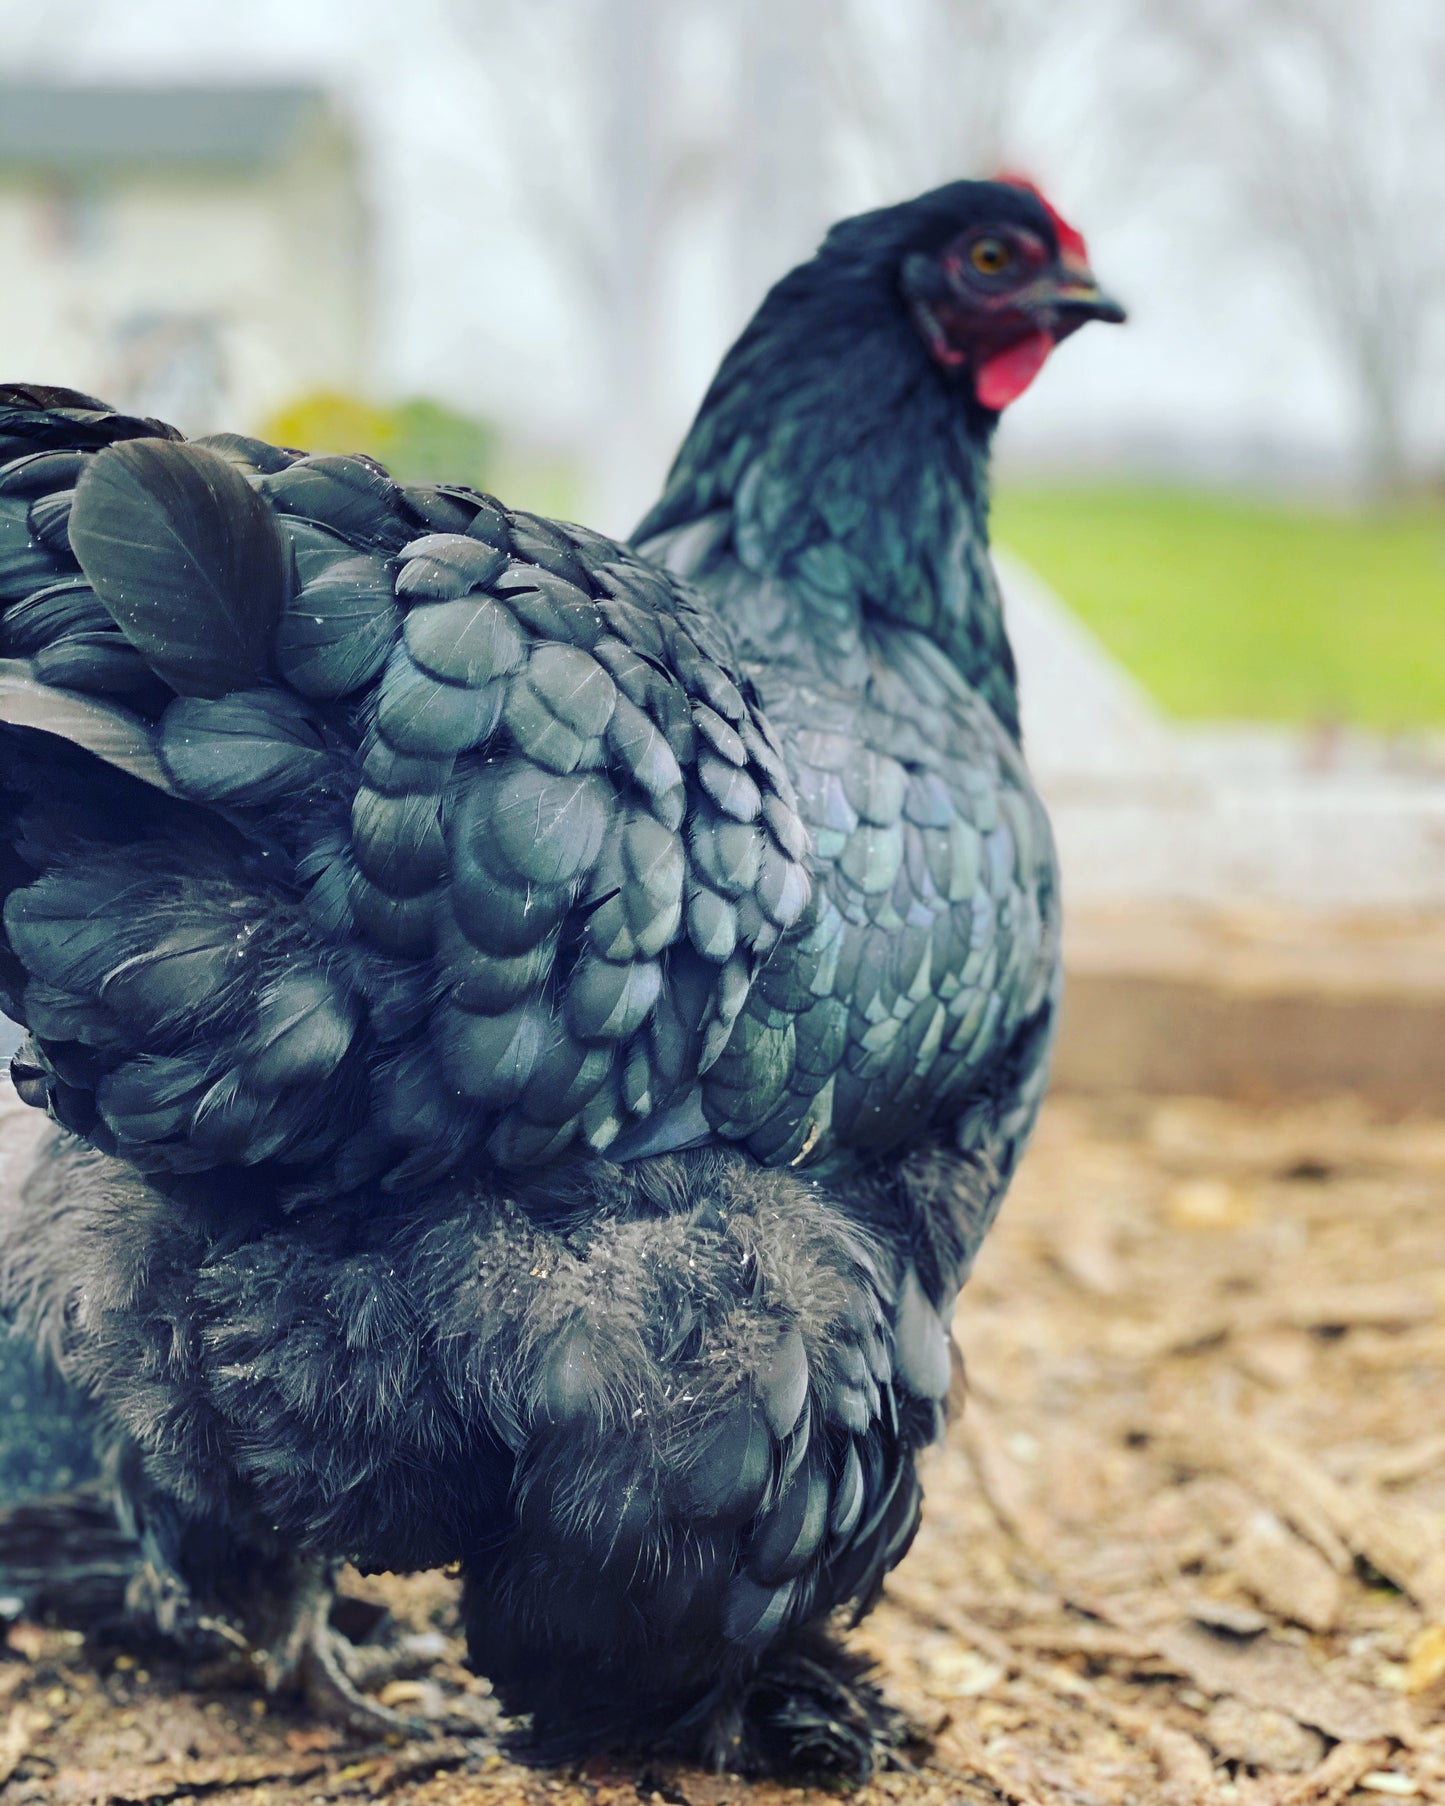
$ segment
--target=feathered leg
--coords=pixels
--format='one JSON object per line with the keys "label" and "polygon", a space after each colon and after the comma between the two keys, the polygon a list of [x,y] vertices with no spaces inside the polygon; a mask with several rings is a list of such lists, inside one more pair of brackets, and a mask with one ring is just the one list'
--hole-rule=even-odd
{"label": "feathered leg", "polygon": [[899,1721],[819,1624],[835,1606],[866,1610],[916,1529],[920,1498],[914,1458],[938,1432],[950,1376],[946,1331],[915,1276],[815,1186],[731,1155],[701,1154],[615,1172],[608,1195],[613,1208],[532,1255],[529,1327],[507,1377],[516,1416],[512,1525],[466,1558],[465,1618],[473,1664],[491,1678],[507,1708],[532,1719],[521,1753],[542,1763],[572,1759],[589,1750],[660,1750],[744,1772],[864,1777],[898,1745]]}
{"label": "feathered leg", "polygon": [[[168,1297],[151,1297],[135,1284],[164,1244],[200,1263],[171,1216],[135,1175],[63,1141],[25,1184],[0,1195],[0,1248],[8,1304],[19,1312],[18,1334],[0,1338],[0,1608],[54,1619],[92,1635],[159,1636],[193,1653],[243,1655],[270,1693],[300,1692],[319,1717],[362,1735],[427,1735],[478,1728],[473,1722],[420,1720],[383,1706],[364,1689],[423,1669],[428,1661],[401,1643],[354,1646],[331,1621],[336,1559],[263,1528],[212,1438],[197,1437],[184,1486],[171,1491],[154,1481],[138,1441],[78,1388],[118,1401],[92,1357],[100,1348],[76,1333],[83,1296],[95,1305],[111,1291],[124,1302],[132,1337],[115,1355],[154,1423],[156,1391],[180,1407],[193,1389],[185,1355],[196,1328]],[[105,1229],[122,1229],[123,1258],[106,1263]],[[146,1239],[147,1211],[159,1213],[154,1244]],[[160,1345],[172,1351],[168,1363],[154,1356]]]}
{"label": "feathered leg", "polygon": [[826,1629],[815,1625],[780,1643],[763,1658],[755,1672],[728,1692],[710,1711],[697,1746],[706,1767],[751,1775],[803,1775],[863,1784],[876,1768],[905,1765],[904,1748],[919,1741],[920,1734],[870,1680],[867,1659],[849,1651]]}
{"label": "feathered leg", "polygon": [[123,1502],[139,1538],[125,1601],[133,1624],[151,1625],[184,1647],[231,1650],[247,1658],[269,1694],[300,1693],[317,1717],[361,1736],[428,1736],[455,1729],[476,1729],[417,1718],[382,1705],[362,1689],[417,1670],[416,1660],[402,1647],[361,1648],[351,1643],[332,1623],[336,1564],[314,1551],[261,1547],[227,1532],[186,1524],[172,1506],[143,1487]]}

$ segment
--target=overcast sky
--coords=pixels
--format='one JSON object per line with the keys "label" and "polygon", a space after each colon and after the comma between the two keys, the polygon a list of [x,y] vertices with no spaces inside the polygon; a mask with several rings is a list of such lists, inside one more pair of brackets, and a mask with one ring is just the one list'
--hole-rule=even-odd
{"label": "overcast sky", "polygon": [[[1043,40],[1004,81],[969,90],[987,61],[962,34],[921,59],[895,40],[908,8],[858,0],[859,25],[840,50],[841,0],[675,0],[648,69],[620,77],[612,59],[632,53],[649,0],[471,0],[248,0],[244,7],[204,0],[51,0],[45,7],[0,0],[0,71],[56,79],[314,78],[336,91],[361,126],[375,218],[378,301],[374,370],[380,393],[424,392],[494,414],[519,435],[607,454],[608,422],[630,408],[639,422],[608,512],[643,506],[719,355],[771,274],[808,249],[826,219],[957,172],[948,158],[969,155],[969,115],[999,105],[1006,154],[1019,157],[1088,236],[1098,275],[1132,307],[1128,330],[1093,328],[1068,346],[1007,422],[1005,455],[1077,466],[1125,450],[1163,464],[1179,456],[1238,470],[1251,444],[1259,466],[1327,468],[1347,454],[1353,428],[1350,394],[1300,288],[1222,208],[1207,127],[1193,152],[1162,151],[1161,124],[1147,112],[1150,78],[1103,29],[1115,0],[1073,0],[1069,41]],[[608,217],[618,196],[593,180],[599,116],[617,146],[613,91],[627,98],[642,168],[663,145],[671,200],[649,199],[664,240],[640,378],[616,353],[607,310],[633,304],[626,280],[595,271],[649,221]],[[1439,337],[1420,369],[1418,445],[1445,463],[1445,376]],[[1101,130],[1109,106],[1139,106],[1135,133]],[[840,86],[857,128],[837,129]],[[1417,229],[1445,234],[1441,213],[1426,211]],[[1076,28],[1094,10],[1102,29],[1095,42]]]}

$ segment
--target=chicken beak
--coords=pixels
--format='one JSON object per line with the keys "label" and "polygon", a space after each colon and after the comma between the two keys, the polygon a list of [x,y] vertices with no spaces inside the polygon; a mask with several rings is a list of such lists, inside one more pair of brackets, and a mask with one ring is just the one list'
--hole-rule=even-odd
{"label": "chicken beak", "polygon": [[1091,278],[1086,282],[1073,282],[1056,290],[1053,299],[1053,305],[1070,325],[1080,325],[1089,320],[1120,324],[1127,320],[1127,312],[1121,303],[1100,288]]}
{"label": "chicken beak", "polygon": [[1064,262],[1058,274],[1040,284],[1039,303],[1053,311],[1059,323],[1061,337],[1091,320],[1117,324],[1126,322],[1127,314],[1122,304],[1102,289],[1086,265],[1069,260]]}

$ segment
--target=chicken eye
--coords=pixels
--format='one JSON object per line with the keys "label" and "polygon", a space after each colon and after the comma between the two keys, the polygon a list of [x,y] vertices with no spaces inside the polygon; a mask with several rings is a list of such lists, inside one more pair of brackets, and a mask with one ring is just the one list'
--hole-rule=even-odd
{"label": "chicken eye", "polygon": [[1012,254],[1007,245],[999,238],[990,236],[981,238],[974,243],[970,251],[970,259],[975,269],[987,275],[998,274],[1008,266],[1012,259]]}

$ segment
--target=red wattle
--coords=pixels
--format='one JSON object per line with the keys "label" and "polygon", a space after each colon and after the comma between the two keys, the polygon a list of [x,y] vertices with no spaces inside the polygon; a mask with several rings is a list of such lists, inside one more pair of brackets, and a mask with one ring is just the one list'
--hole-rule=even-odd
{"label": "red wattle", "polygon": [[975,391],[978,402],[988,409],[1001,410],[1015,400],[1026,390],[1043,366],[1054,345],[1052,337],[1044,331],[1035,331],[982,361],[977,370]]}

